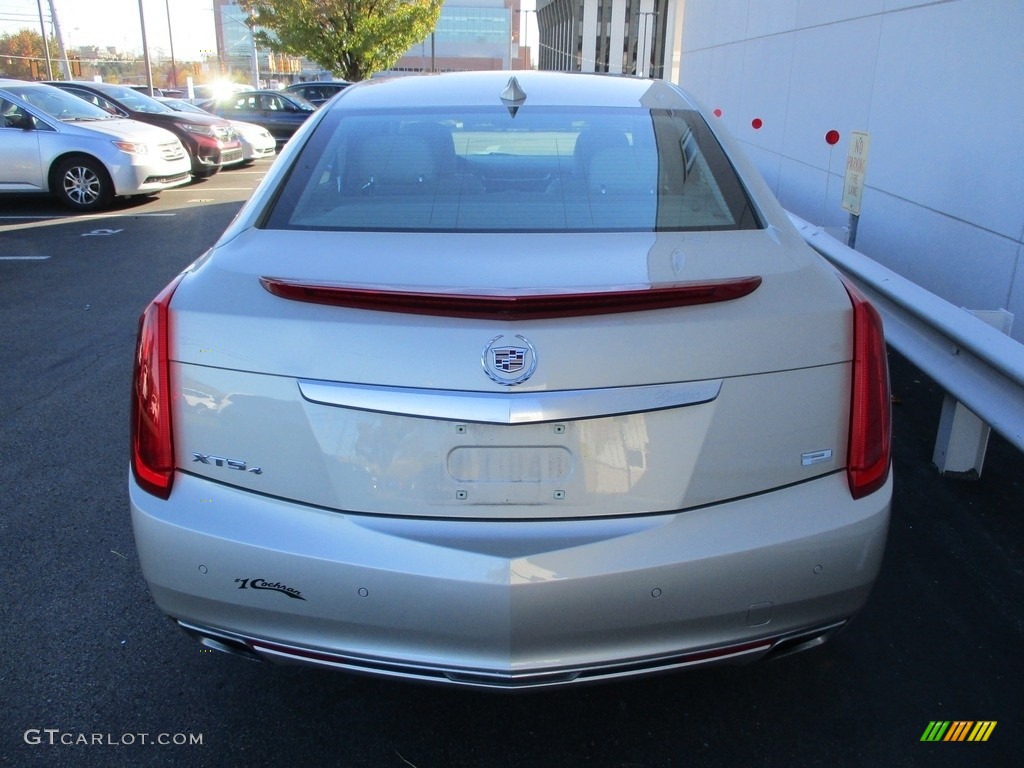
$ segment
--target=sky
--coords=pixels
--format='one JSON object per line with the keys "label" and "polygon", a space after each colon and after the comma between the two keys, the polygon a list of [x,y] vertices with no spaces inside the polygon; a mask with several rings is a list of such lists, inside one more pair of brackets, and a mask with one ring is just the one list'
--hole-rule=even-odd
{"label": "sky", "polygon": [[[119,51],[142,52],[142,38],[138,0],[52,0],[66,48],[93,45],[102,47],[115,46]],[[198,60],[205,52],[216,53],[216,43],[212,0],[142,0],[148,46],[153,57],[169,57],[171,40],[168,24],[169,9],[175,58],[179,60]],[[0,0],[0,34],[14,32],[26,27],[38,32],[40,28],[37,0]],[[49,9],[50,0],[41,0],[47,31],[50,35]]]}
{"label": "sky", "polygon": [[[153,58],[169,58],[172,40],[177,61],[195,61],[217,52],[214,28],[213,0],[142,0],[148,47]],[[120,51],[142,53],[142,38],[139,17],[139,0],[52,0],[67,49],[90,45],[115,47]],[[49,17],[50,0],[0,0],[0,34],[15,32],[25,27],[39,32],[39,1],[42,6],[48,35],[51,31]],[[535,14],[522,14],[531,27],[525,40],[536,49],[537,37]],[[535,0],[523,0],[523,10],[532,10],[535,6]],[[168,22],[168,11],[170,18],[170,36]]]}

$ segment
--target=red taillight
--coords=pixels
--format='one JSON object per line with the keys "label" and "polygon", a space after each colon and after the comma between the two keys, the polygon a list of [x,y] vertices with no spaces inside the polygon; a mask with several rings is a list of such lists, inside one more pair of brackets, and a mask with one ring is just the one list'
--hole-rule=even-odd
{"label": "red taillight", "polygon": [[878,312],[850,282],[844,279],[844,283],[852,301],[854,312],[852,387],[847,474],[852,496],[857,499],[873,493],[884,485],[888,477],[891,463],[891,407],[887,360],[882,321]]}
{"label": "red taillight", "polygon": [[131,415],[131,464],[135,478],[140,487],[152,494],[165,499],[170,495],[174,468],[174,458],[171,423],[171,403],[168,352],[169,326],[169,301],[180,280],[180,276],[173,281],[153,300],[140,317],[138,337],[132,382]]}

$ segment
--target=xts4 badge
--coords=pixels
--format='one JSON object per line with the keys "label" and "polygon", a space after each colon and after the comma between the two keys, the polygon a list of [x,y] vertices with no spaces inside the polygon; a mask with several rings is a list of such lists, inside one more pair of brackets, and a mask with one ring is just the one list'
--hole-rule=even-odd
{"label": "xts4 badge", "polygon": [[251,589],[277,591],[293,599],[305,600],[300,591],[277,582],[272,583],[260,578],[252,579],[235,578],[235,583],[239,584],[239,589]]}
{"label": "xts4 badge", "polygon": [[198,463],[237,470],[252,473],[257,475],[262,474],[262,469],[258,467],[247,467],[246,461],[205,454],[197,452],[193,452],[193,463]]}

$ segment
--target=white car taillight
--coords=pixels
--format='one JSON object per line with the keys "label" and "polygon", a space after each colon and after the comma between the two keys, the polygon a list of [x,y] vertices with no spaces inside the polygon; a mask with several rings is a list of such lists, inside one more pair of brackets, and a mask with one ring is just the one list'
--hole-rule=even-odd
{"label": "white car taillight", "polygon": [[874,492],[883,486],[887,480],[891,464],[891,406],[887,359],[882,320],[878,312],[852,284],[844,278],[844,283],[854,308],[854,344],[851,407],[847,472],[849,485],[853,498],[858,499]]}
{"label": "white car taillight", "polygon": [[181,279],[180,275],[163,289],[141,315],[140,320],[132,383],[131,416],[131,465],[136,480],[142,489],[165,500],[170,494],[174,470],[168,349],[170,315],[168,307],[172,295]]}

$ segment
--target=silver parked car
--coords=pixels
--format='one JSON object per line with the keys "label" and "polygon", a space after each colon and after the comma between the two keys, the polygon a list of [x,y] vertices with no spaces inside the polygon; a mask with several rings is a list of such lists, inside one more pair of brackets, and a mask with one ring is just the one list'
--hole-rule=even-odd
{"label": "silver parked car", "polygon": [[0,80],[0,193],[50,192],[75,211],[91,211],[105,207],[117,196],[145,196],[191,181],[189,158],[178,139],[167,130],[111,115],[99,108],[51,86],[15,80]]}
{"label": "silver parked car", "polygon": [[218,243],[159,294],[141,317],[133,386],[130,504],[141,567],[158,606],[209,647],[258,658],[475,687],[558,686],[707,664],[769,658],[815,646],[844,626],[864,605],[882,562],[891,502],[889,397],[885,347],[878,313],[807,246],[732,140],[677,87],[661,81],[549,72],[479,72],[359,83],[308,120]]}

